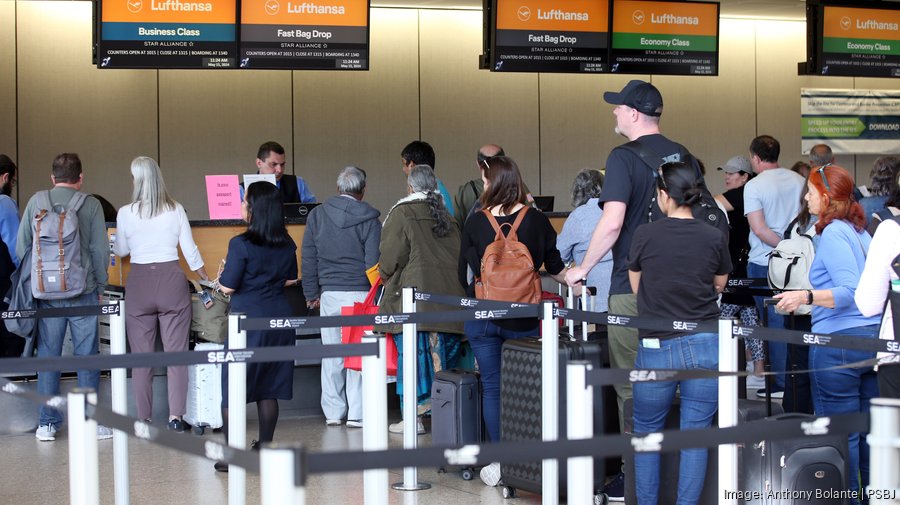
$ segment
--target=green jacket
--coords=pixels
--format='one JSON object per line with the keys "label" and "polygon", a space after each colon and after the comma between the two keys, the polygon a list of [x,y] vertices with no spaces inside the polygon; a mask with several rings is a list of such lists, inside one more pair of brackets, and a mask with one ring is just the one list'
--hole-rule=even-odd
{"label": "green jacket", "polygon": [[469,181],[459,187],[454,202],[454,216],[460,227],[463,228],[468,214],[480,197],[484,190],[484,182],[480,177]]}
{"label": "green jacket", "polygon": [[[421,200],[399,202],[389,213],[385,220],[380,243],[380,264],[379,271],[385,286],[384,294],[379,308],[379,314],[401,313],[401,287],[415,287],[419,292],[436,293],[464,297],[465,293],[458,280],[457,271],[459,258],[460,234],[458,227],[452,224],[446,237],[436,237],[431,229],[434,224],[427,203]],[[421,331],[432,331],[463,334],[463,323],[444,323],[420,324],[417,329]],[[436,311],[453,310],[453,307],[419,302],[416,311]],[[395,333],[403,332],[401,324],[375,326],[376,331]]]}

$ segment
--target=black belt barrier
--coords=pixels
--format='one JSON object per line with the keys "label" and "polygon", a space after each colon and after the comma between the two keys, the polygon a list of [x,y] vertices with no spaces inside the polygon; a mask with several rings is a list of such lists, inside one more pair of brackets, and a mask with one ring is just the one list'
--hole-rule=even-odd
{"label": "black belt barrier", "polygon": [[0,319],[24,319],[85,316],[98,315],[111,315],[120,313],[120,306],[117,304],[110,304],[64,307],[48,307],[36,309],[20,309],[22,310],[11,309],[4,311],[0,311]]}

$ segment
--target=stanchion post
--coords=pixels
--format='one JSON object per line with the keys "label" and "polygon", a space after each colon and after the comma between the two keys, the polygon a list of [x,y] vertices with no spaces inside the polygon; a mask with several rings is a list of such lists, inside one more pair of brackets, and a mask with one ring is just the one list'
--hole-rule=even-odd
{"label": "stanchion post", "polygon": [[76,388],[69,393],[67,405],[69,460],[70,494],[70,505],[99,505],[99,480],[97,436],[97,424],[95,420],[87,418],[87,403],[96,404],[97,396],[95,390],[88,388]]}
{"label": "stanchion post", "polygon": [[[736,443],[718,446],[718,503],[725,505],[737,505],[737,498],[726,498],[726,491],[732,492],[738,489],[738,451]],[[723,428],[737,426],[738,422],[738,380],[736,376],[718,378],[718,427]],[[736,372],[738,365],[738,341],[733,337],[732,330],[734,321],[730,319],[719,319],[719,372]]]}
{"label": "stanchion post", "polygon": [[306,451],[302,446],[288,447],[273,443],[267,443],[260,449],[260,473],[261,501],[262,505],[306,505],[306,494],[305,490],[307,473],[306,458]]}
{"label": "stanchion post", "polygon": [[[559,369],[558,365],[559,341],[558,321],[553,314],[553,303],[543,301],[541,323],[542,331],[542,440],[547,441],[556,441],[558,436],[558,419]],[[542,505],[558,505],[558,462],[554,459],[544,459],[542,463]]]}
{"label": "stanchion post", "polygon": [[871,400],[870,416],[871,420],[871,428],[867,439],[870,449],[870,484],[868,489],[872,491],[868,502],[872,505],[895,505],[900,504],[900,443],[900,399],[876,398]]}
{"label": "stanchion post", "polygon": [[[363,446],[364,451],[375,451],[384,450],[388,448],[386,370],[387,363],[386,348],[386,339],[392,337],[365,337],[361,340],[366,343],[377,343],[379,350],[378,356],[362,356]],[[389,496],[389,474],[387,469],[370,469],[364,471],[364,505],[387,505]]]}
{"label": "stanchion post", "polygon": [[[118,430],[114,430],[113,449],[115,505],[129,505],[129,477],[128,454],[128,434]],[[125,300],[118,300],[118,313],[110,315],[110,355],[124,355],[126,351],[125,308]],[[111,407],[114,412],[121,415],[127,415],[127,370],[123,368],[113,368],[111,372]]]}
{"label": "stanchion post", "polygon": [[[574,300],[574,291],[572,287],[568,287],[567,292],[567,307],[572,309],[576,308]],[[574,337],[575,325],[574,319],[570,318],[567,321],[568,332],[570,336]],[[586,323],[582,321],[582,325],[586,325]]]}
{"label": "stanchion post", "polygon": [[[232,361],[223,365],[228,367],[228,426],[227,441],[229,446],[239,449],[246,449],[246,364]],[[234,465],[229,465],[228,486],[228,505],[244,505],[246,497],[246,472],[244,468]],[[228,351],[246,348],[247,343],[246,332],[239,330],[239,320],[247,317],[242,314],[230,314],[228,320]]]}
{"label": "stanchion post", "polygon": [[[403,449],[416,449],[417,442],[417,325],[413,323],[403,324],[402,352],[404,357],[402,373],[404,394],[402,399],[403,427]],[[417,467],[404,467],[403,482],[393,484],[392,488],[399,490],[410,491],[429,489],[431,484],[417,482]],[[402,313],[416,313],[415,287],[402,287]]]}
{"label": "stanchion post", "polygon": [[[574,361],[567,364],[567,436],[568,440],[589,439],[593,437],[593,386],[586,384],[586,372],[592,369],[591,363],[584,361]],[[594,481],[593,456],[575,457],[567,459],[567,502],[575,504],[588,504],[593,502]]]}

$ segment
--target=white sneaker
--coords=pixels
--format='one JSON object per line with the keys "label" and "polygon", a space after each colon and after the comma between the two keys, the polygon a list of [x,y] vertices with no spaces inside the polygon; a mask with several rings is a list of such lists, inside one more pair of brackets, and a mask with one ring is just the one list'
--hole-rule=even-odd
{"label": "white sneaker", "polygon": [[484,484],[491,487],[497,486],[501,480],[501,470],[500,463],[494,462],[482,468],[480,472],[480,477]]}
{"label": "white sneaker", "polygon": [[[403,420],[389,425],[388,430],[391,433],[399,434],[403,434],[404,429]],[[417,434],[420,435],[425,434],[425,428],[423,423],[421,419],[417,418]]]}
{"label": "white sneaker", "polygon": [[749,389],[759,389],[765,387],[765,381],[764,377],[749,375],[747,378],[746,387]]}
{"label": "white sneaker", "polygon": [[104,440],[109,439],[113,437],[113,431],[109,428],[105,426],[98,424],[97,429],[97,440]]}
{"label": "white sneaker", "polygon": [[340,419],[326,419],[326,425],[329,426],[338,426],[342,423]]}
{"label": "white sneaker", "polygon": [[362,422],[359,420],[347,420],[346,425],[349,428],[362,428]]}
{"label": "white sneaker", "polygon": [[51,423],[46,425],[40,425],[35,433],[35,437],[40,441],[54,441],[57,432],[57,428]]}

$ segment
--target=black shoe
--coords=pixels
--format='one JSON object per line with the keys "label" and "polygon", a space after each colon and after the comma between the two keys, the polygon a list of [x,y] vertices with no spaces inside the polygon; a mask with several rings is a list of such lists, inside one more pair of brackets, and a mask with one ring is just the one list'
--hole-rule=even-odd
{"label": "black shoe", "polygon": [[167,425],[167,429],[174,431],[178,433],[182,433],[186,431],[187,427],[186,423],[181,419],[176,418],[169,421]]}
{"label": "black shoe", "polygon": [[619,474],[614,477],[604,486],[603,491],[610,502],[624,502],[624,474],[620,472]]}
{"label": "black shoe", "polygon": [[229,465],[226,463],[219,461],[220,462],[215,462],[214,467],[217,472],[219,472],[228,473],[229,469]]}
{"label": "black shoe", "polygon": [[250,450],[255,451],[259,451],[260,447],[258,446],[260,445],[258,441],[256,440],[252,440],[250,446]]}

